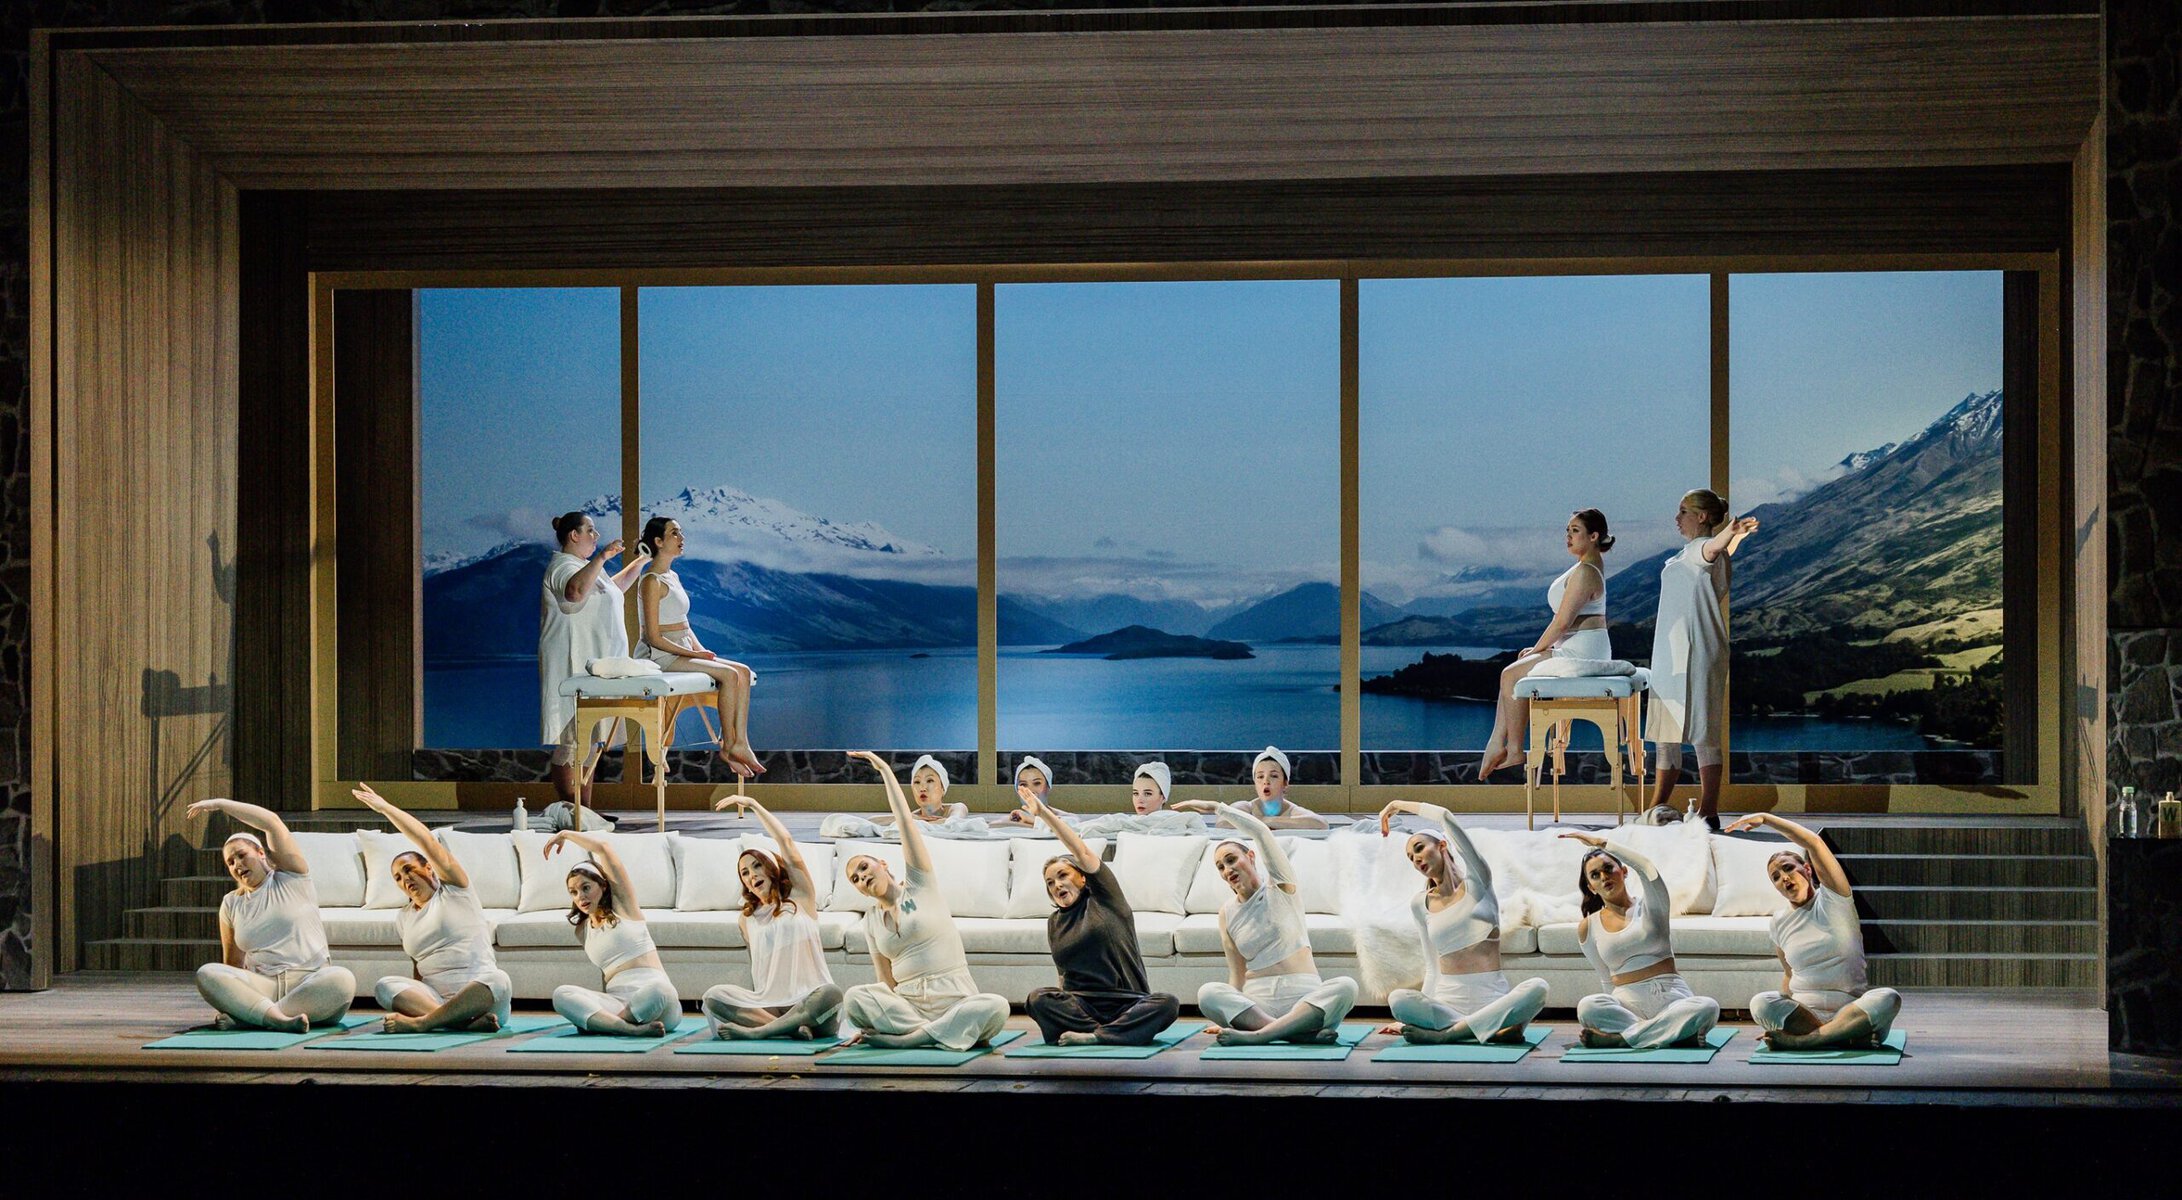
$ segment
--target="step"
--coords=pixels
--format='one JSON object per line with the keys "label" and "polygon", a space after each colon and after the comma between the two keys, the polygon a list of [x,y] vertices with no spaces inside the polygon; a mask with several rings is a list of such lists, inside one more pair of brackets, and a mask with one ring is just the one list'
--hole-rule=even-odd
{"label": "step", "polygon": [[124,917],[124,928],[128,937],[157,940],[217,940],[219,936],[219,918],[217,909],[200,906],[164,906],[128,910]]}
{"label": "step", "polygon": [[2036,855],[2089,856],[2092,850],[2080,824],[2058,821],[2050,823],[1993,826],[1963,825],[1826,825],[1823,832],[1828,842],[1843,857],[1872,854],[1918,854],[1974,857]]}
{"label": "step", "polygon": [[1900,988],[2056,988],[2089,989],[2104,987],[2097,954],[2007,954],[1973,953],[1947,954],[1872,953],[1867,955],[1869,984]]}
{"label": "step", "polygon": [[223,898],[236,888],[231,877],[224,875],[194,875],[190,876],[171,876],[161,880],[161,902],[163,906],[184,907],[210,907],[216,909]]}
{"label": "step", "polygon": [[121,938],[86,942],[82,969],[93,971],[148,971],[193,972],[202,964],[221,961],[221,946],[217,940],[142,938]]}
{"label": "step", "polygon": [[1873,886],[1860,884],[1853,890],[1868,926],[1892,920],[2097,920],[2099,891],[2094,887],[1998,887],[1981,889],[1939,886]]}
{"label": "step", "polygon": [[1976,855],[1890,854],[1843,854],[1838,857],[1859,892],[1872,885],[1907,885],[1985,887],[2095,887],[2096,883],[2096,861],[2088,855]]}
{"label": "step", "polygon": [[2096,921],[1913,919],[1864,923],[1868,944],[1882,941],[1894,953],[1971,954],[2098,954],[2101,933]]}

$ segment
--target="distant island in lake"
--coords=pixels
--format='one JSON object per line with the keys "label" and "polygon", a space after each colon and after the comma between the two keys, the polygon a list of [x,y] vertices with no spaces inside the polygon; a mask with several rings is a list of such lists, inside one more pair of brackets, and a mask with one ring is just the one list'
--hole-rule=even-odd
{"label": "distant island in lake", "polygon": [[1051,654],[1097,654],[1108,660],[1124,660],[1154,658],[1205,658],[1219,660],[1251,659],[1255,657],[1251,647],[1244,643],[1169,633],[1142,625],[1131,626],[1041,652]]}

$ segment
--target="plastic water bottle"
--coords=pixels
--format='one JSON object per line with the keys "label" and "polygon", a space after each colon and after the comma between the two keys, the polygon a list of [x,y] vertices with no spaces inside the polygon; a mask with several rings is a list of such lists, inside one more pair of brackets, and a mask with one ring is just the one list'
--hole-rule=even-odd
{"label": "plastic water bottle", "polygon": [[2134,786],[2124,786],[2121,790],[2115,808],[2110,837],[2121,838],[2136,838],[2137,808]]}
{"label": "plastic water bottle", "polygon": [[519,832],[529,830],[529,816],[525,799],[519,796],[512,817],[512,829]]}

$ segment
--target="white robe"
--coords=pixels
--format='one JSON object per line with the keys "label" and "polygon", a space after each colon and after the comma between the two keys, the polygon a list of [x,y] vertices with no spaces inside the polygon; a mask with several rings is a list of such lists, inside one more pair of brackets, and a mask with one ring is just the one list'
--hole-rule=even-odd
{"label": "white robe", "polygon": [[1663,565],[1651,663],[1646,739],[1663,744],[1721,745],[1725,718],[1728,664],[1728,632],[1723,606],[1729,590],[1729,557],[1724,551],[1711,563],[1704,562],[1702,547],[1709,538],[1693,538]]}
{"label": "white robe", "polygon": [[602,566],[590,593],[573,605],[565,599],[568,582],[588,564],[584,559],[559,551],[551,559],[542,585],[539,660],[541,695],[541,742],[554,747],[562,743],[563,732],[576,717],[576,699],[561,695],[560,688],[567,679],[585,672],[587,663],[596,658],[629,656],[629,641],[624,619],[623,594]]}

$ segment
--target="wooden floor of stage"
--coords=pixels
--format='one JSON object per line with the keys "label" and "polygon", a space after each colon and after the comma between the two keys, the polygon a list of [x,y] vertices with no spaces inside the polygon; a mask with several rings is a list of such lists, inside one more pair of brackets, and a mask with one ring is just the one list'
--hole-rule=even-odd
{"label": "wooden floor of stage", "polygon": [[[1690,1100],[1791,1098],[1894,1103],[2009,1104],[2182,1104],[2182,1061],[2108,1054],[2105,1016],[2093,995],[2069,992],[1917,991],[1907,993],[1897,1027],[1908,1034],[1908,1053],[1898,1066],[1754,1065],[1755,1027],[1733,1023],[1738,1035],[1706,1065],[1596,1064],[1561,1061],[1576,1032],[1567,1014],[1548,1014],[1549,1040],[1515,1064],[1403,1064],[1372,1061],[1394,1039],[1375,1034],[1339,1062],[1231,1062],[1202,1060],[1203,1036],[1144,1060],[1021,1059],[995,1051],[958,1068],[832,1067],[819,1058],[676,1055],[667,1050],[621,1055],[508,1054],[505,1041],[479,1043],[428,1054],[314,1050],[306,1046],[266,1052],[144,1050],[145,1044],[205,1021],[209,1013],[186,976],[84,975],[65,976],[49,992],[0,995],[0,1080],[156,1081],[554,1086],[871,1089],[938,1092],[1011,1091],[1215,1095],[1420,1096]],[[1015,1016],[1009,1026],[1036,1032],[1025,1017]]]}

